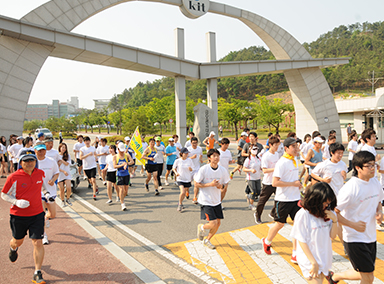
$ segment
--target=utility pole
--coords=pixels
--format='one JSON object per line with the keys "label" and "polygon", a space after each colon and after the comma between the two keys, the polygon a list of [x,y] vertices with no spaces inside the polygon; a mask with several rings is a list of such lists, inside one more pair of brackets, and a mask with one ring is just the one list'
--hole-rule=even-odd
{"label": "utility pole", "polygon": [[[372,78],[370,79],[364,79],[367,81],[371,83],[372,85],[372,94],[374,94],[374,86],[377,81],[381,79],[384,79],[383,77],[377,78],[375,78],[375,71],[372,71],[372,76]],[[369,75],[371,72],[369,71],[368,72]]]}

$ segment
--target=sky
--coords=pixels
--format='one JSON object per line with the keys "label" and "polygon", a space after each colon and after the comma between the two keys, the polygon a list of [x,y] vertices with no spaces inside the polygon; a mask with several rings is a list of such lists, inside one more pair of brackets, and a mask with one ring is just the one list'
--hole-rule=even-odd
{"label": "sky", "polygon": [[[222,58],[231,51],[235,51],[252,46],[263,46],[268,49],[264,42],[245,25],[239,21],[231,18],[209,13],[197,19],[192,20],[184,16],[176,6],[150,2],[133,1],[115,6],[95,15],[75,28],[72,32],[175,56],[175,49],[174,28],[183,28],[185,35],[185,55],[186,59],[202,62],[207,62],[207,54],[205,34],[209,32],[215,32],[217,44],[217,59]],[[255,13],[275,23],[290,33],[301,43],[314,41],[321,35],[340,25],[347,25],[359,22],[374,22],[383,20],[382,13],[384,6],[384,0],[367,0],[363,2],[354,0],[296,0],[292,1],[282,0],[268,1],[246,0],[217,0],[216,2],[223,3]],[[80,107],[94,108],[94,99],[109,99],[115,94],[119,94],[125,89],[133,88],[138,82],[153,81],[162,77],[149,74],[49,57],[43,66],[35,82],[29,100],[29,104],[44,103],[51,103],[53,99],[58,99],[63,103],[73,96],[79,97]],[[19,19],[30,11],[48,1],[44,0],[0,0],[0,15]]]}

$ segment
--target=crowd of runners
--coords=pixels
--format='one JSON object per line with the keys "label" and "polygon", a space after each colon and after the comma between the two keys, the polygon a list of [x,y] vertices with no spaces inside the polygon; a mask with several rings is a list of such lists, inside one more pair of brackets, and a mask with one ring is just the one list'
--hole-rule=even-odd
{"label": "crowd of runners", "polygon": [[[180,189],[176,210],[183,213],[185,199],[200,206],[201,219],[207,221],[197,226],[197,236],[208,249],[216,249],[211,240],[219,228],[224,215],[222,203],[236,173],[244,173],[246,181],[244,190],[247,203],[257,225],[262,223],[262,214],[268,200],[274,195],[274,205],[268,215],[275,221],[262,241],[264,252],[270,256],[273,239],[289,218],[294,222],[291,234],[293,247],[291,261],[299,264],[303,275],[309,283],[322,283],[324,278],[330,283],[336,283],[340,280],[359,280],[363,283],[373,283],[376,254],[376,229],[382,229],[382,207],[384,178],[378,179],[378,173],[384,174],[384,160],[375,151],[376,134],[373,129],[366,129],[359,138],[355,131],[348,129],[349,141],[347,149],[337,140],[335,131],[330,131],[326,138],[318,131],[305,135],[301,141],[292,131],[286,138],[269,132],[266,145],[259,144],[257,133],[245,128],[237,144],[237,152],[234,157],[229,149],[230,142],[228,138],[215,139],[216,134],[212,132],[202,143],[207,147],[204,155],[197,138],[191,131],[184,146],[179,143],[177,134],[170,137],[166,146],[160,136],[155,136],[142,143],[144,166],[140,166],[140,174],[146,178],[142,188],[148,193],[153,182],[154,195],[159,195],[162,189],[174,182]],[[40,133],[36,142],[32,137],[10,136],[9,143],[5,137],[0,137],[1,178],[7,178],[0,197],[11,203],[11,223],[12,236],[9,258],[13,262],[18,258],[18,251],[28,231],[34,247],[35,272],[33,276],[33,283],[45,283],[41,271],[44,254],[44,244],[49,244],[47,230],[56,215],[56,198],[60,198],[62,206],[72,206],[71,195],[71,165],[76,163],[79,172],[88,183],[95,201],[101,198],[96,180],[100,179],[107,190],[106,204],[113,203],[113,191],[122,211],[128,210],[124,201],[138,169],[136,154],[130,145],[130,136],[109,146],[106,138],[98,137],[92,142],[88,136],[79,135],[73,149],[75,157],[71,157],[66,143],[61,139],[57,150],[53,149],[53,139],[47,139]],[[339,273],[332,273],[332,239],[337,237],[341,240],[354,269]],[[349,166],[341,160],[346,149],[349,153]],[[347,174],[352,171],[352,175],[347,182]],[[207,161],[203,162],[206,154]]]}

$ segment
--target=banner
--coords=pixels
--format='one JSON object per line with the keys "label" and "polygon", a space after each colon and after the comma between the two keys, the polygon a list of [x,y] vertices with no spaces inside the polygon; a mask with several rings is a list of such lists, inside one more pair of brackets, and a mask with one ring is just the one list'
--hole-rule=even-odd
{"label": "banner", "polygon": [[143,153],[145,149],[143,149],[142,145],[141,136],[139,131],[139,127],[137,127],[131,139],[130,146],[135,152],[136,154],[136,160],[139,164],[144,165],[145,165],[145,159],[143,159],[141,158]]}

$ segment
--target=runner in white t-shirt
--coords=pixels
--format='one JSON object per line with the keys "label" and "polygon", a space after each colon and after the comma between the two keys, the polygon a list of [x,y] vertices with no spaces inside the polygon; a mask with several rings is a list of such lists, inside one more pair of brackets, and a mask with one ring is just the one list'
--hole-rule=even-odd
{"label": "runner in white t-shirt", "polygon": [[[269,255],[271,254],[271,249],[270,251],[272,241],[279,231],[279,230],[283,228],[289,215],[293,221],[297,212],[300,208],[297,203],[300,199],[300,189],[303,187],[298,179],[299,175],[298,161],[296,159],[299,150],[295,138],[290,137],[285,139],[283,145],[284,145],[285,153],[276,164],[273,176],[272,186],[276,187],[275,201],[276,213],[274,217],[275,223],[269,230],[267,237],[262,239],[262,242],[265,253]],[[291,259],[292,262],[296,263],[296,240],[292,239],[293,249]]]}
{"label": "runner in white t-shirt", "polygon": [[102,170],[106,167],[106,158],[108,154],[109,156],[109,147],[105,144],[107,144],[107,139],[105,138],[101,138],[99,142],[98,146],[96,150],[96,154],[98,161],[100,169],[101,178],[103,182],[104,185],[106,185],[106,179],[105,181],[106,176],[106,172]]}
{"label": "runner in white t-shirt", "polygon": [[309,283],[317,283],[321,284],[328,273],[332,266],[332,243],[331,239],[335,239],[337,232],[338,225],[336,213],[333,211],[336,203],[336,197],[333,191],[327,183],[320,182],[308,188],[303,199],[302,206],[303,208],[298,211],[295,217],[295,221],[291,232],[291,236],[298,241],[297,252],[297,260],[303,275]]}
{"label": "runner in white t-shirt", "polygon": [[354,175],[341,189],[337,198],[338,222],[343,225],[343,235],[344,245],[353,267],[352,270],[336,273],[330,272],[329,283],[336,283],[340,280],[361,280],[361,283],[373,283],[376,257],[376,243],[377,239],[376,232],[376,223],[381,223],[383,218],[381,202],[384,198],[384,193],[378,179],[374,178],[375,172],[375,158],[373,154],[367,151],[359,151],[353,158]]}
{"label": "runner in white t-shirt", "polygon": [[185,143],[184,147],[187,148],[191,147],[192,146],[191,144],[191,138],[195,136],[194,132],[189,132],[187,139],[188,137],[190,140],[187,140]]}
{"label": "runner in white t-shirt", "polygon": [[[59,145],[59,155],[60,159],[58,165],[59,163],[59,167],[60,175],[59,173],[58,184],[57,182],[60,192],[60,197],[62,202],[62,206],[66,206],[67,203],[71,207],[73,205],[72,204],[70,200],[71,192],[71,181],[72,177],[71,173],[70,168],[72,162],[71,160],[71,156],[69,155],[67,146],[64,142]],[[65,192],[64,185],[66,189],[66,199],[64,199],[65,197]]]}
{"label": "runner in white t-shirt", "polygon": [[353,157],[357,150],[358,145],[357,141],[357,137],[358,137],[356,132],[353,132],[351,135],[350,139],[351,139],[349,143],[348,144],[347,149],[349,153],[348,160],[349,160],[348,173],[353,169],[352,167],[352,163]]}
{"label": "runner in white t-shirt", "polygon": [[89,185],[92,186],[93,190],[93,198],[96,202],[96,194],[98,194],[98,189],[96,183],[96,174],[97,170],[96,157],[96,151],[95,147],[91,146],[91,140],[87,135],[84,139],[85,146],[81,148],[80,149],[80,158],[83,162],[83,166],[84,172],[88,179]]}
{"label": "runner in white t-shirt", "polygon": [[327,160],[331,158],[330,148],[329,150],[330,145],[336,142],[336,136],[334,135],[329,135],[328,140],[326,142],[322,151],[323,153],[323,160]]}
{"label": "runner in white t-shirt", "polygon": [[176,134],[171,137],[174,138],[174,144],[176,147],[177,158],[181,157],[180,156],[180,151],[183,147],[178,141],[179,138],[178,135],[176,135]]}
{"label": "runner in white t-shirt", "polygon": [[222,138],[221,141],[221,148],[218,149],[220,153],[220,160],[219,165],[225,168],[229,171],[229,164],[232,164],[236,162],[237,161],[232,158],[232,154],[228,149],[230,142],[228,138]]}
{"label": "runner in white t-shirt", "polygon": [[115,145],[111,145],[110,147],[109,145],[109,154],[106,158],[106,165],[103,171],[104,176],[106,172],[107,188],[107,193],[109,200],[108,198],[107,204],[111,204],[112,202],[112,188],[113,186],[116,190],[116,194],[117,198],[116,197],[116,202],[120,202],[118,188],[116,185],[116,173],[117,169],[114,166],[114,155],[116,155],[116,147]]}
{"label": "runner in white t-shirt", "polygon": [[10,155],[10,159],[12,159],[13,165],[13,170],[16,171],[17,171],[18,167],[18,161],[17,156],[21,148],[22,150],[23,146],[23,138],[24,137],[20,136],[18,137],[17,138],[17,143],[14,144],[9,148],[8,152]]}
{"label": "runner in white t-shirt", "polygon": [[[192,160],[193,164],[193,170],[191,174],[193,179],[195,174],[197,173],[200,168],[200,164],[203,163],[202,157],[203,155],[202,149],[198,144],[198,138],[196,137],[192,137],[191,140],[191,147],[187,148],[189,152],[189,153],[188,157]],[[197,204],[197,197],[199,189],[195,187],[194,190],[194,197],[192,201],[195,204]]]}
{"label": "runner in white t-shirt", "polygon": [[[55,183],[59,176],[59,170],[57,162],[50,158],[46,156],[46,145],[42,142],[37,142],[35,146],[36,155],[38,160],[38,168],[44,171],[45,175],[43,182],[43,186],[45,194],[42,197],[43,205],[47,208],[47,212],[45,216],[46,220],[46,228],[48,228],[50,224],[50,219],[56,218],[56,207],[55,200],[57,193],[57,189]],[[43,244],[49,244],[48,238],[46,233],[44,231]]]}
{"label": "runner in white t-shirt", "polygon": [[247,201],[249,205],[249,209],[255,211],[257,207],[253,206],[255,199],[256,201],[261,191],[261,162],[257,155],[258,151],[258,147],[255,145],[251,145],[249,148],[250,156],[245,159],[243,166],[243,170],[246,174],[247,185],[245,191],[247,197]]}
{"label": "runner in white t-shirt", "polygon": [[[80,175],[84,174],[82,172],[83,166],[82,168],[83,162],[80,158],[80,149],[85,146],[85,144],[83,140],[83,136],[78,134],[77,139],[78,142],[74,144],[73,151],[75,154],[76,162],[78,167],[78,171],[79,175]],[[84,177],[85,179],[85,174]]]}
{"label": "runner in white t-shirt", "polygon": [[[219,228],[222,220],[224,218],[221,205],[221,202],[225,196],[225,193],[230,179],[228,171],[224,168],[218,165],[220,158],[220,152],[216,149],[210,149],[207,154],[209,163],[200,168],[194,178],[195,188],[200,188],[200,193],[198,198],[198,202],[201,206],[201,219],[207,219],[209,223],[203,224],[199,224],[197,230],[197,235],[204,245],[211,249],[215,249],[215,246],[210,241]],[[204,240],[204,234],[205,230],[209,230],[208,236]]]}
{"label": "runner in white t-shirt", "polygon": [[308,144],[311,139],[311,135],[310,134],[306,134],[304,137],[302,144],[301,144],[299,149],[300,151],[300,159],[301,163],[303,166],[302,172],[301,172],[299,177],[300,181],[301,179],[304,175],[306,172],[306,168],[304,164],[306,155],[307,155],[307,152],[304,152]]}
{"label": "runner in white t-shirt", "polygon": [[191,173],[193,170],[193,165],[192,161],[188,156],[189,152],[187,148],[183,147],[180,151],[181,158],[176,159],[173,165],[173,170],[176,176],[176,180],[180,190],[179,201],[177,211],[181,212],[184,208],[182,202],[185,198],[189,199],[189,189],[192,185],[191,186],[192,177]]}
{"label": "runner in white t-shirt", "polygon": [[[280,158],[279,154],[277,152],[280,143],[280,139],[276,136],[270,136],[269,141],[269,150],[262,156],[261,163],[261,167],[264,174],[262,182],[262,188],[260,196],[258,202],[256,206],[256,212],[254,213],[255,223],[260,224],[262,223],[261,219],[262,213],[266,203],[269,199],[272,194],[275,194],[276,187],[272,186],[273,177],[273,173],[276,165]],[[275,205],[271,211],[269,215],[273,218],[275,214]]]}

